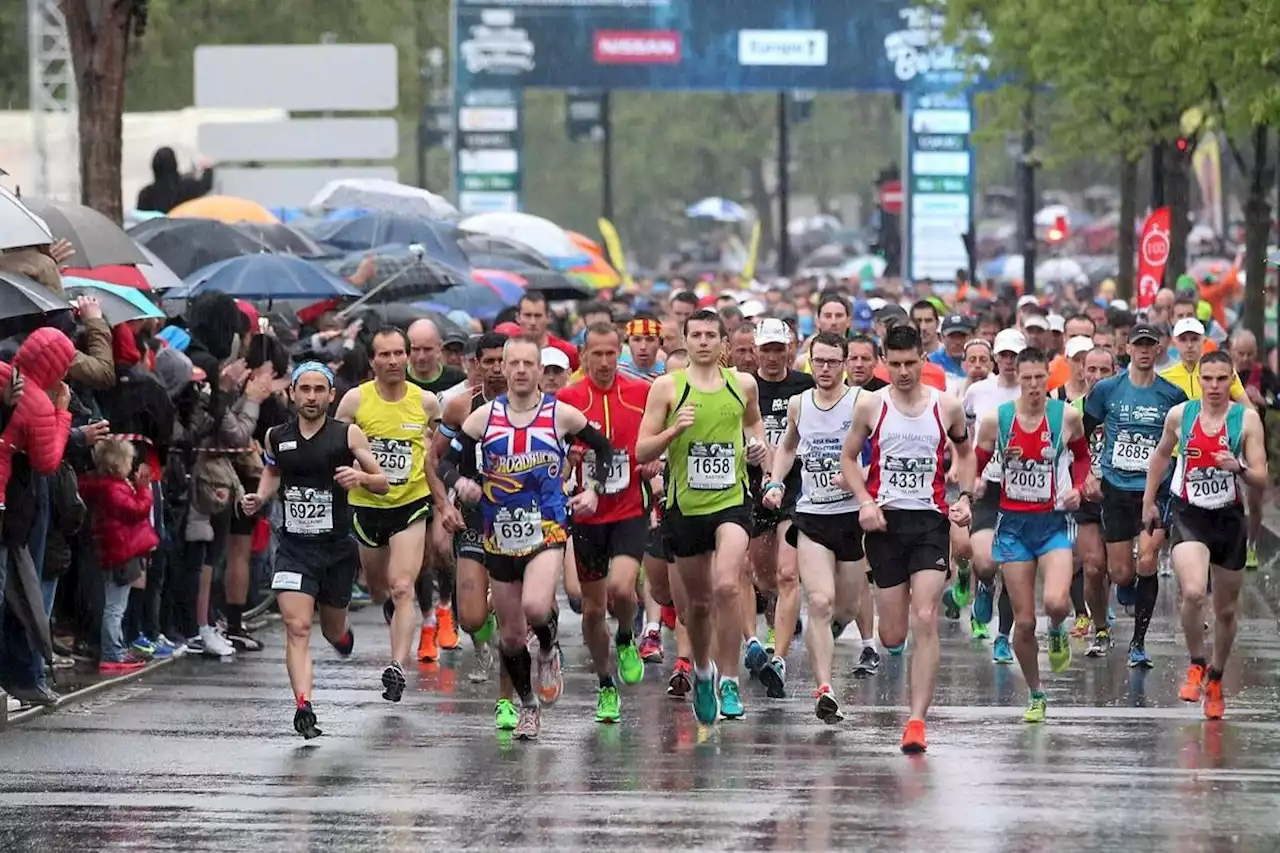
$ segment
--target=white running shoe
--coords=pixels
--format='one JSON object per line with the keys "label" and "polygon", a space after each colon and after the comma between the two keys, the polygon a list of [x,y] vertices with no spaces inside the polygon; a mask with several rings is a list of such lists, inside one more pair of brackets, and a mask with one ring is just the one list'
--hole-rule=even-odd
{"label": "white running shoe", "polygon": [[211,626],[200,626],[200,638],[203,644],[204,654],[211,656],[226,657],[234,655],[235,649],[228,640],[219,633]]}

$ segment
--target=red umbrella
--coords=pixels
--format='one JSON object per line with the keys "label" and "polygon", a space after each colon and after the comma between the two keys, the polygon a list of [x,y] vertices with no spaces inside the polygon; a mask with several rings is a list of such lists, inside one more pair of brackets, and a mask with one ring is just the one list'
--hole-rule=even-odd
{"label": "red umbrella", "polygon": [[68,268],[63,270],[64,274],[147,291],[151,291],[151,285],[137,266],[127,265],[104,265],[90,268]]}

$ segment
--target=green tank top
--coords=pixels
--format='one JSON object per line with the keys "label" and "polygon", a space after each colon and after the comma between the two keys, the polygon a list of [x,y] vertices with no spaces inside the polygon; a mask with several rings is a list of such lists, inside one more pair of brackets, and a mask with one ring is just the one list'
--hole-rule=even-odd
{"label": "green tank top", "polygon": [[732,369],[721,367],[720,372],[725,384],[717,391],[709,393],[698,390],[689,383],[685,369],[673,374],[676,403],[667,418],[667,427],[674,422],[676,412],[685,405],[694,404],[696,411],[694,424],[673,440],[667,451],[670,473],[667,492],[667,507],[676,507],[684,516],[705,516],[741,505],[746,502],[747,472],[742,416],[745,411],[745,397]]}

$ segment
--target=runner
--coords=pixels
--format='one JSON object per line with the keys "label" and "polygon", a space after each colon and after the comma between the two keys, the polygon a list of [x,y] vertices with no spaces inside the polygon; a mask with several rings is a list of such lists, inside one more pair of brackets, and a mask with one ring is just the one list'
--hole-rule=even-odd
{"label": "runner", "polygon": [[[1075,548],[1080,568],[1079,575],[1083,588],[1077,592],[1077,579],[1073,578],[1072,599],[1077,611],[1077,619],[1072,631],[1073,636],[1086,636],[1091,626],[1096,636],[1100,631],[1104,638],[1099,642],[1091,642],[1085,656],[1098,656],[1097,650],[1104,654],[1110,642],[1109,633],[1111,629],[1110,600],[1111,583],[1107,573],[1106,551],[1102,529],[1102,506],[1100,502],[1101,461],[1105,445],[1105,426],[1099,425],[1089,434],[1091,471],[1082,494],[1083,501],[1075,516],[1077,526]],[[1114,375],[1117,367],[1114,355],[1109,350],[1096,346],[1084,355],[1085,394],[1072,401],[1072,406],[1083,415],[1087,396],[1098,382]],[[1083,599],[1085,616],[1081,621],[1078,597]]]}
{"label": "runner", "polygon": [[[741,642],[741,569],[749,542],[751,521],[746,472],[747,461],[763,466],[768,458],[755,378],[718,365],[728,335],[717,313],[705,309],[692,315],[682,329],[691,362],[685,369],[658,379],[651,389],[636,449],[639,462],[654,461],[666,450],[669,468],[666,522],[678,578],[672,585],[679,613],[688,630],[692,647],[694,711],[698,721],[712,725],[721,713],[730,720],[744,715],[737,675]],[[714,608],[716,661],[711,659]]]}
{"label": "runner", "polygon": [[437,477],[435,461],[429,458],[429,436],[441,414],[436,396],[407,382],[406,372],[409,338],[401,329],[391,328],[374,333],[371,343],[371,363],[375,378],[345,393],[338,407],[335,419],[355,424],[367,434],[370,447],[391,489],[380,495],[358,486],[348,498],[353,509],[352,528],[360,547],[361,564],[374,599],[385,600],[389,595],[395,606],[390,625],[391,660],[382,673],[383,699],[400,702],[406,685],[403,666],[410,658],[415,630],[416,582],[422,566],[429,522],[433,512],[441,515],[442,529],[450,531],[461,527],[461,519]]}
{"label": "runner", "polygon": [[[1135,584],[1133,541],[1138,540],[1138,557],[1136,571],[1134,632],[1129,651],[1129,667],[1151,668],[1152,663],[1145,649],[1145,637],[1158,597],[1157,555],[1166,535],[1163,526],[1143,530],[1141,494],[1165,418],[1172,408],[1187,399],[1182,390],[1155,374],[1154,367],[1160,345],[1160,332],[1148,324],[1138,324],[1131,329],[1128,340],[1130,363],[1127,370],[1097,383],[1085,402],[1085,429],[1090,435],[1100,423],[1105,426],[1100,494],[1090,494],[1091,499],[1101,498],[1103,531],[1108,569],[1112,582],[1123,589]],[[1110,635],[1096,636],[1087,654],[1093,658],[1105,655],[1111,643]],[[1162,489],[1158,496],[1160,507],[1167,506],[1167,490]]]}
{"label": "runner", "polygon": [[842,447],[862,388],[850,388],[841,381],[848,348],[846,341],[834,333],[821,332],[810,342],[810,358],[817,387],[790,398],[785,429],[775,454],[771,476],[765,485],[764,506],[776,509],[786,504],[789,478],[797,460],[803,460],[799,491],[795,503],[793,536],[808,605],[805,644],[815,681],[816,716],[831,725],[844,719],[830,682],[835,643],[830,630],[835,602],[846,602],[844,612],[856,611],[862,598],[870,596],[863,559],[862,534],[857,522],[858,507],[854,496],[837,482]]}
{"label": "runner", "polygon": [[[1094,324],[1087,316],[1079,315],[1066,321],[1067,336],[1063,354],[1054,358],[1050,363],[1049,387],[1054,398],[1071,404],[1079,412],[1083,413],[1083,400],[1092,386],[1087,377],[1086,363],[1088,354],[1094,347],[1093,336]],[[1083,554],[1088,549],[1096,560],[1103,551],[1100,535],[1100,506],[1082,499],[1081,507],[1074,513],[1077,524],[1075,559],[1070,592],[1075,621],[1070,632],[1072,637],[1084,637],[1088,635],[1091,625],[1085,593],[1085,572],[1083,566]],[[1066,379],[1055,386],[1055,365],[1065,365]],[[1081,545],[1081,533],[1086,530],[1085,537],[1091,539],[1098,536],[1090,545],[1097,544],[1097,549]],[[1099,462],[1099,456],[1091,454],[1091,464],[1096,467]],[[1096,429],[1092,435],[1102,435]]]}
{"label": "runner", "polygon": [[[1221,680],[1237,631],[1237,608],[1245,564],[1246,523],[1240,485],[1262,490],[1268,482],[1265,444],[1261,419],[1252,407],[1231,401],[1231,388],[1235,375],[1229,355],[1220,351],[1206,355],[1199,363],[1201,398],[1173,407],[1166,419],[1163,433],[1148,470],[1143,501],[1143,519],[1149,530],[1161,520],[1156,498],[1164,483],[1169,459],[1175,448],[1177,453],[1171,488],[1174,510],[1171,557],[1182,593],[1181,622],[1191,662],[1179,695],[1183,701],[1198,702],[1203,695],[1203,711],[1207,719],[1221,719],[1225,712]],[[1206,654],[1203,614],[1211,572],[1215,616],[1212,664]]]}
{"label": "runner", "polygon": [[1080,490],[1089,472],[1089,453],[1080,413],[1058,399],[1047,400],[1048,358],[1041,350],[1025,349],[1017,356],[1016,374],[1021,391],[1018,399],[1001,404],[995,412],[985,415],[979,423],[976,454],[978,466],[984,469],[998,451],[1001,475],[1001,498],[992,557],[999,564],[1010,596],[1015,622],[1013,648],[1031,694],[1023,720],[1030,723],[1044,722],[1047,700],[1040,683],[1035,603],[1037,572],[1043,572],[1043,604],[1049,620],[1049,662],[1055,674],[1064,671],[1072,660],[1066,624],[1070,612],[1074,520],[1069,512],[1080,508]]}
{"label": "runner", "polygon": [[[974,460],[960,401],[920,384],[924,358],[920,333],[912,326],[893,326],[885,340],[885,360],[893,384],[876,394],[860,395],[842,454],[842,477],[858,500],[866,554],[875,582],[881,644],[891,651],[905,646],[909,621],[914,626],[915,643],[910,676],[910,715],[900,744],[904,753],[917,753],[926,751],[925,716],[932,699],[939,665],[938,606],[949,568],[949,523],[968,524]],[[964,491],[950,511],[946,505],[943,460],[950,439],[955,478]],[[871,457],[865,479],[859,461],[864,443],[871,441]]]}
{"label": "runner", "polygon": [[327,418],[327,410],[334,399],[333,374],[327,366],[317,362],[306,362],[293,369],[291,397],[298,413],[290,422],[267,430],[264,442],[264,468],[256,492],[246,494],[241,501],[245,515],[253,516],[280,490],[283,496],[283,523],[279,529],[272,586],[287,631],[286,666],[296,703],[294,729],[307,740],[321,735],[313,707],[313,673],[309,645],[314,608],[319,604],[321,633],[344,659],[351,655],[355,641],[346,614],[359,564],[358,547],[350,537],[351,525],[347,491],[359,487],[371,494],[386,494],[389,486],[360,427]]}
{"label": "runner", "polygon": [[[650,498],[646,480],[657,473],[661,463],[652,462],[640,467],[636,460],[635,443],[651,384],[622,376],[618,364],[622,338],[615,325],[600,324],[587,328],[583,354],[585,377],[560,391],[558,399],[584,413],[592,427],[601,430],[613,448],[612,463],[594,515],[571,526],[576,568],[581,585],[583,638],[589,650],[598,679],[596,722],[613,723],[620,719],[621,702],[611,669],[606,617],[610,603],[618,624],[614,639],[617,673],[625,684],[639,684],[645,671],[633,631],[637,607],[637,581],[649,531]],[[576,480],[588,485],[595,466],[594,452],[587,452],[579,466]]]}
{"label": "runner", "polygon": [[661,358],[663,325],[653,313],[638,311],[626,325],[626,341],[628,355],[620,359],[620,368],[627,376],[651,383],[664,372],[665,366]]}
{"label": "runner", "polygon": [[[800,464],[794,460],[783,481],[786,487],[780,505],[770,508],[763,503],[763,482],[767,472],[751,467],[748,472],[753,482],[753,537],[748,552],[749,573],[744,579],[742,604],[746,644],[744,665],[762,681],[770,698],[785,698],[786,659],[795,631],[800,608],[800,592],[797,574],[797,554],[794,542],[789,543],[790,516],[800,492]],[[789,423],[791,400],[815,385],[812,375],[789,368],[794,356],[794,339],[788,326],[779,319],[765,319],[757,328],[754,340],[758,365],[756,380],[766,443],[775,451]],[[767,643],[772,656],[755,636],[757,590],[767,596],[777,595],[773,623]],[[834,368],[834,380],[838,385],[843,378],[843,362]],[[806,360],[811,372],[815,369],[811,342]]]}
{"label": "runner", "polygon": [[[458,478],[455,485],[464,501],[471,501],[479,488],[483,520],[485,557],[499,628],[501,658],[521,702],[515,737],[531,741],[540,735],[540,704],[553,705],[563,688],[555,612],[555,594],[564,557],[568,511],[584,517],[595,512],[598,492],[608,480],[612,454],[609,443],[580,411],[540,392],[541,348],[532,340],[510,339],[504,347],[503,366],[508,392],[472,411],[451,443],[444,467],[450,471],[480,452],[482,483]],[[576,436],[596,453],[590,487],[567,499],[560,476],[566,464],[565,437]],[[538,689],[533,689],[533,662],[526,639],[531,628],[538,641]]]}

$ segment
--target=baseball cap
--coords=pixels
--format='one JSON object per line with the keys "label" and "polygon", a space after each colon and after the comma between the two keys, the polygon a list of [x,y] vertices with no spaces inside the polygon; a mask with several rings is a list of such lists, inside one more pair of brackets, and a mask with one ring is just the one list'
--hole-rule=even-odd
{"label": "baseball cap", "polygon": [[908,319],[908,315],[905,309],[901,306],[895,303],[887,304],[875,313],[875,321],[884,322],[891,319],[898,320],[904,320]]}
{"label": "baseball cap", "polygon": [[961,333],[968,334],[972,332],[973,328],[972,322],[967,316],[960,314],[950,314],[945,317],[941,325],[941,332],[944,336],[954,333]]}
{"label": "baseball cap", "polygon": [[782,320],[773,318],[763,320],[758,326],[755,335],[755,345],[760,346],[767,344],[790,344],[792,340],[791,330]]}
{"label": "baseball cap", "polygon": [[1065,329],[1065,319],[1062,315],[1056,314],[1049,314],[1047,318],[1048,323],[1048,327],[1051,332],[1063,333]]}
{"label": "baseball cap", "polygon": [[755,318],[765,313],[765,306],[759,301],[752,298],[741,303],[739,308],[744,318]]}
{"label": "baseball cap", "polygon": [[1157,344],[1160,340],[1161,334],[1154,325],[1143,323],[1134,326],[1131,330],[1128,337],[1128,342],[1132,344],[1143,340],[1147,340]]}
{"label": "baseball cap", "polygon": [[1022,352],[1026,347],[1025,337],[1019,330],[1010,328],[1002,330],[996,335],[993,349],[994,353],[1009,352],[1016,354]]}
{"label": "baseball cap", "polygon": [[874,312],[868,300],[857,300],[853,306],[853,324],[855,329],[864,330],[871,328],[874,320]]}
{"label": "baseball cap", "polygon": [[1048,318],[1041,314],[1030,314],[1024,319],[1022,324],[1025,329],[1038,328],[1047,331],[1050,327]]}
{"label": "baseball cap", "polygon": [[544,347],[541,351],[541,363],[542,367],[556,367],[567,371],[571,368],[567,354],[555,347]]}
{"label": "baseball cap", "polygon": [[456,331],[445,335],[442,342],[442,346],[446,347],[451,346],[461,346],[465,347],[468,341],[469,335]]}
{"label": "baseball cap", "polygon": [[1205,326],[1197,319],[1188,317],[1177,321],[1173,328],[1172,335],[1175,339],[1185,333],[1194,333],[1201,336],[1205,335]]}
{"label": "baseball cap", "polygon": [[1020,296],[1015,306],[1019,309],[1024,307],[1033,305],[1038,306],[1039,304],[1037,297],[1031,294]]}
{"label": "baseball cap", "polygon": [[1074,358],[1077,355],[1088,352],[1094,348],[1094,346],[1091,338],[1086,336],[1076,336],[1069,339],[1065,345],[1065,354],[1068,359]]}

